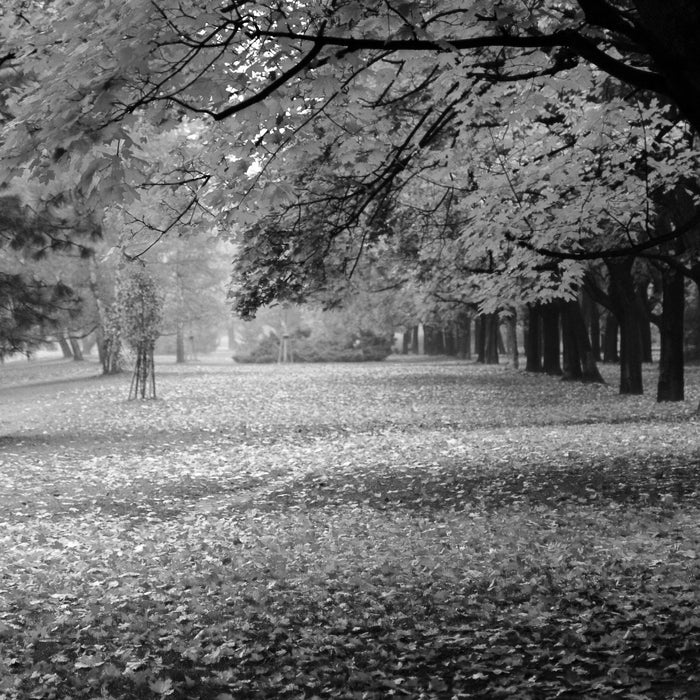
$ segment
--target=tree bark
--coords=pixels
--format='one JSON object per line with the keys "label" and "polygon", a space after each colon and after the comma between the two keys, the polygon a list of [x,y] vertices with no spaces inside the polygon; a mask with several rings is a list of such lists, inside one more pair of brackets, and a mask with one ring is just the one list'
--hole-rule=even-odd
{"label": "tree bark", "polygon": [[606,313],[603,342],[603,363],[615,363],[619,362],[618,339],[619,324],[617,318],[612,312]]}
{"label": "tree bark", "polygon": [[562,371],[560,361],[560,341],[559,318],[559,307],[558,302],[550,302],[541,306],[541,312],[543,335],[543,362],[542,369],[546,374],[555,375],[561,375]]}
{"label": "tree bark", "polygon": [[66,359],[73,359],[73,353],[70,344],[61,330],[57,335],[57,340],[62,352],[63,358]]}
{"label": "tree bark", "polygon": [[486,349],[486,341],[484,323],[484,316],[477,316],[474,323],[475,347],[475,352],[477,356],[477,362],[482,364],[485,363]]}
{"label": "tree bark", "polygon": [[471,319],[469,315],[464,313],[458,317],[457,334],[457,346],[458,356],[462,359],[471,359],[472,354],[471,349]]}
{"label": "tree bark", "polygon": [[443,328],[444,342],[444,351],[446,355],[454,357],[457,354],[455,338],[455,323],[450,323]]}
{"label": "tree bark", "polygon": [[632,276],[633,258],[617,261],[608,261],[606,264],[610,273],[610,297],[613,301],[614,307],[620,326],[620,394],[643,394],[642,365],[643,353],[638,304]]}
{"label": "tree bark", "polygon": [[69,336],[69,340],[73,356],[73,361],[83,361],[84,359],[83,353],[79,341],[75,338]]}
{"label": "tree bark", "polygon": [[648,363],[652,363],[651,311],[647,289],[650,280],[647,279],[636,286],[637,296],[637,307],[639,311],[639,324],[641,337],[642,353],[643,362]]}
{"label": "tree bark", "polygon": [[484,364],[499,364],[499,322],[497,313],[492,313],[482,316],[484,343]]}
{"label": "tree bark", "polygon": [[517,339],[517,313],[514,307],[511,314],[507,317],[506,322],[507,341],[508,349],[514,368],[519,368],[519,355]]}
{"label": "tree bark", "polygon": [[178,324],[176,330],[176,363],[181,364],[185,363],[186,359],[185,345],[184,330],[181,324]]}
{"label": "tree bark", "polygon": [[600,323],[600,314],[598,306],[596,302],[584,288],[581,297],[582,313],[588,329],[591,348],[596,362],[601,360]]}
{"label": "tree bark", "polygon": [[564,355],[564,379],[574,379],[586,382],[605,383],[597,367],[596,359],[592,347],[581,307],[578,301],[569,301],[562,305],[562,328]]}
{"label": "tree bark", "polygon": [[531,372],[542,372],[541,311],[541,305],[537,304],[528,304],[528,310],[526,324],[525,344],[526,356],[526,371]]}
{"label": "tree bark", "polygon": [[419,354],[419,329],[418,325],[412,327],[411,333],[411,337],[410,352],[414,354]]}
{"label": "tree bark", "polygon": [[660,349],[659,372],[657,388],[657,402],[680,401],[684,400],[684,324],[685,284],[684,275],[675,269],[668,269],[663,272],[662,291],[662,310],[660,326]]}

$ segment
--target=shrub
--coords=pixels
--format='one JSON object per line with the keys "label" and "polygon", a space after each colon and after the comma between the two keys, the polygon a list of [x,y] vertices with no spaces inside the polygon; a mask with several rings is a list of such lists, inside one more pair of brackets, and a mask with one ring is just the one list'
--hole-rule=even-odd
{"label": "shrub", "polygon": [[[300,333],[294,334],[289,338],[294,362],[345,362],[378,361],[384,360],[391,352],[392,338],[369,332],[362,332],[355,335],[346,335],[339,337],[325,336],[315,337]],[[270,363],[277,362],[279,354],[280,340],[276,335],[270,334],[261,339],[256,347],[250,353],[234,355],[233,359],[240,363]]]}

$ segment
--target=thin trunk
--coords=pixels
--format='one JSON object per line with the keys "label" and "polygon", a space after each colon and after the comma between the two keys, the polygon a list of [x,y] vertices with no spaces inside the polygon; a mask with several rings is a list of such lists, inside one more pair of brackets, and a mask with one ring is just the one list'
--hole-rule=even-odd
{"label": "thin trunk", "polygon": [[419,354],[419,328],[417,325],[412,327],[411,333],[411,337],[410,352],[414,354]]}
{"label": "thin trunk", "polygon": [[663,274],[662,288],[663,292],[661,322],[659,327],[660,331],[660,347],[659,374],[657,388],[657,401],[661,402],[674,401],[682,401],[684,397],[684,317],[685,295],[685,281],[682,273],[674,269],[666,269]]}
{"label": "thin trunk", "polygon": [[118,357],[118,353],[113,353],[111,349],[106,347],[108,345],[113,346],[117,340],[113,339],[107,341],[105,329],[107,325],[107,313],[99,292],[97,263],[94,252],[91,252],[88,258],[89,287],[95,302],[97,313],[97,320],[96,337],[98,352],[98,356],[102,366],[104,374],[112,374],[121,371],[121,367]]}

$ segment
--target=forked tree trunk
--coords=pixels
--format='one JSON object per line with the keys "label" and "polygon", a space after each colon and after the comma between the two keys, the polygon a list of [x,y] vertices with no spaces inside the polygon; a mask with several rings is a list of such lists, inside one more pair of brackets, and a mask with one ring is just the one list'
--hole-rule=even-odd
{"label": "forked tree trunk", "polygon": [[73,358],[73,353],[70,344],[64,335],[63,332],[59,332],[57,336],[57,340],[61,349],[62,353],[64,359],[69,359]]}
{"label": "forked tree trunk", "polygon": [[684,276],[678,270],[668,269],[663,272],[662,291],[663,291],[661,320],[659,328],[660,332],[660,349],[659,372],[657,388],[657,401],[661,402],[674,401],[682,401],[684,397],[684,327],[685,281]]}
{"label": "forked tree trunk", "polygon": [[73,356],[74,361],[83,361],[84,359],[82,349],[79,342],[76,338],[70,337],[69,340]]}

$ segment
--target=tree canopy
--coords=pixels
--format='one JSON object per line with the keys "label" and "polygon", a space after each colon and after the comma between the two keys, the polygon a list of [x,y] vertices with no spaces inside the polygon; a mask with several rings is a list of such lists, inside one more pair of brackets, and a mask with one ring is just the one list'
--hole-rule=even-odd
{"label": "tree canopy", "polygon": [[[362,257],[382,261],[388,278],[432,268],[454,280],[481,273],[482,300],[569,292],[581,283],[586,259],[647,253],[668,255],[668,243],[693,232],[699,217],[693,210],[662,233],[657,228],[656,203],[670,192],[695,181],[694,129],[700,125],[699,55],[695,40],[700,12],[691,1],[667,5],[657,0],[469,3],[442,1],[283,3],[255,2],[87,2],[63,0],[31,4],[20,14],[6,13],[4,30],[11,81],[5,93],[8,116],[1,150],[10,172],[30,171],[48,180],[60,168],[71,168],[88,199],[120,207],[154,184],[187,188],[190,198],[240,242],[235,272],[237,309],[245,315],[274,298],[302,299],[319,292],[331,298],[344,292]],[[173,171],[171,150],[153,153],[154,132],[174,132],[197,156]]]}

